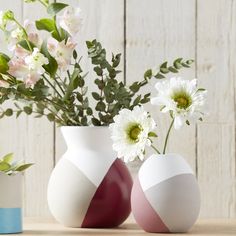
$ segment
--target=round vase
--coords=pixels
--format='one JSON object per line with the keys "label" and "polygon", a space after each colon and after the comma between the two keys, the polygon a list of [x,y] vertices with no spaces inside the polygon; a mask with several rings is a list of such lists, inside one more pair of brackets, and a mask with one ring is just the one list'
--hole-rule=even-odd
{"label": "round vase", "polygon": [[51,175],[48,186],[48,202],[50,210],[55,219],[62,224],[69,227],[96,228],[108,228],[115,227],[124,222],[131,212],[130,199],[131,191],[133,182],[130,174],[126,166],[121,160],[116,158],[116,154],[112,149],[112,142],[110,138],[110,132],[108,127],[62,127],[61,129],[68,148],[66,152],[59,161]]}
{"label": "round vase", "polygon": [[165,155],[153,155],[144,162],[140,169],[137,177],[134,183],[131,195],[131,207],[135,219],[141,228],[148,232],[163,233],[174,233],[187,232],[198,218],[200,207],[200,193],[197,181],[190,167],[187,163],[180,155],[174,154],[169,154]]}
{"label": "round vase", "polygon": [[22,233],[22,187],[23,175],[20,173],[13,175],[9,176],[2,172],[0,172],[0,185],[1,189],[0,198],[0,234],[5,234]]}

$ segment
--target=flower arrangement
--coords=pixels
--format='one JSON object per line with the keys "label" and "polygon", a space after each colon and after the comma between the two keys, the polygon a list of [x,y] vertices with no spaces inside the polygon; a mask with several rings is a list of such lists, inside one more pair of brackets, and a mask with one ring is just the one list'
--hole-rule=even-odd
{"label": "flower arrangement", "polygon": [[155,87],[157,91],[157,95],[151,98],[151,104],[159,106],[162,113],[169,113],[171,119],[171,123],[166,136],[162,153],[154,144],[152,139],[157,137],[157,135],[154,131],[156,127],[156,123],[149,113],[141,106],[137,106],[131,111],[127,109],[122,109],[114,119],[114,123],[110,125],[112,135],[111,137],[113,141],[113,149],[118,152],[118,157],[123,158],[125,162],[132,161],[138,156],[143,161],[145,152],[146,146],[152,147],[157,154],[166,154],[166,151],[169,137],[172,127],[179,129],[185,124],[189,125],[196,120],[202,121],[204,114],[203,110],[206,98],[207,91],[202,88],[198,88],[196,79],[190,80],[185,80],[181,78],[177,78],[173,77],[173,78],[156,83]]}
{"label": "flower arrangement", "polygon": [[[7,116],[11,116],[15,113],[17,117],[24,113],[28,115],[33,115],[38,118],[44,116],[48,117],[48,120],[56,123],[60,126],[86,126],[90,125],[99,126],[106,126],[114,122],[114,117],[123,109],[133,110],[134,107],[150,102],[150,93],[144,94],[139,93],[141,88],[147,84],[151,78],[163,79],[167,73],[178,73],[181,68],[190,67],[193,61],[180,58],[176,59],[171,66],[166,61],[156,70],[149,69],[144,74],[144,80],[135,82],[130,85],[126,85],[118,80],[117,75],[121,72],[118,68],[120,63],[121,54],[112,55],[111,60],[107,59],[106,50],[102,47],[101,43],[96,40],[86,42],[89,57],[91,61],[95,74],[93,75],[83,71],[81,64],[82,57],[79,56],[76,48],[80,30],[83,22],[80,9],[71,7],[63,3],[51,3],[47,0],[25,0],[25,2],[38,2],[43,4],[50,17],[37,20],[36,22],[31,22],[27,20],[22,24],[16,19],[12,11],[0,12],[0,28],[4,33],[10,54],[8,55],[0,53],[0,105],[9,100],[14,102],[15,108],[1,109],[0,114],[0,118]],[[94,75],[93,82],[96,84],[97,90],[89,94],[87,85]],[[48,34],[44,40],[40,35],[40,31],[44,31]],[[95,107],[91,106],[91,100],[95,100]]]}
{"label": "flower arrangement", "polygon": [[23,172],[24,171],[33,165],[32,163],[27,163],[23,162],[25,161],[13,162],[13,153],[10,153],[6,155],[1,159],[0,160],[0,172],[2,172],[8,175],[13,175],[19,172]]}

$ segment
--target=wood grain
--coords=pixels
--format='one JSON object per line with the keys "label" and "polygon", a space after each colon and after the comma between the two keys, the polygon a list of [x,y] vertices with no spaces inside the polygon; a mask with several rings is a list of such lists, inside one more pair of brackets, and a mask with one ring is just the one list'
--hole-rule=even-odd
{"label": "wood grain", "polygon": [[199,126],[198,131],[198,177],[202,192],[202,206],[201,217],[236,217],[235,204],[235,109],[235,92],[234,88],[235,82],[235,66],[236,58],[235,53],[231,53],[235,50],[236,35],[234,27],[236,22],[235,1],[218,1],[208,0],[203,2],[198,0],[197,5],[197,32],[198,36],[197,47],[197,61],[198,75],[201,85],[208,89],[208,106],[211,114],[206,118],[206,122]]}
{"label": "wood grain", "polygon": [[[163,61],[170,61],[178,57],[191,58],[195,58],[195,0],[179,0],[175,1],[167,0],[148,0],[144,1],[140,0],[127,0],[126,16],[127,20],[126,25],[127,55],[126,59],[127,65],[126,81],[129,84],[137,80],[142,80],[145,69],[158,67]],[[195,151],[196,147],[195,136],[195,125],[183,128],[181,131],[176,131],[172,132],[168,151],[173,152],[180,153],[185,157],[195,171],[196,154]],[[160,114],[158,107],[148,105],[147,109],[152,112],[157,121],[158,129],[158,135],[162,142],[158,141],[159,147],[163,148],[164,137],[170,124],[170,121],[167,115]],[[188,79],[193,79],[195,76],[195,71],[193,67],[192,69],[182,71],[181,75]],[[155,96],[155,90],[152,88],[157,81],[152,81],[148,87],[143,91],[152,91],[152,95]],[[136,167],[138,170],[140,164],[138,161]]]}

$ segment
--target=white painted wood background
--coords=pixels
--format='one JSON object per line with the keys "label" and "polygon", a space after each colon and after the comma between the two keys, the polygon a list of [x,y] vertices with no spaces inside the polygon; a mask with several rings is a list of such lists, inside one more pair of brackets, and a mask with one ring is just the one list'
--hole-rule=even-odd
{"label": "white painted wood background", "polygon": [[[80,52],[87,56],[84,41],[95,38],[101,41],[108,51],[121,52],[123,55],[121,68],[125,70],[122,77],[128,84],[136,80],[142,79],[143,72],[148,68],[157,66],[165,60],[170,61],[177,57],[192,58],[196,61],[195,66],[190,70],[185,70],[180,74],[188,78],[198,77],[201,85],[209,89],[209,104],[210,114],[203,123],[183,129],[173,133],[169,150],[180,153],[186,158],[196,173],[202,191],[202,202],[201,217],[221,217],[228,218],[236,217],[236,183],[235,138],[236,98],[235,94],[236,74],[236,0],[230,0],[135,0],[65,0],[65,2],[80,6],[83,11],[85,20],[83,30],[80,35]],[[0,120],[0,154],[14,151],[18,159],[25,159],[36,164],[25,176],[25,216],[50,216],[46,200],[46,191],[48,179],[55,164],[65,150],[65,145],[57,128],[45,120],[38,120],[27,117],[22,117],[17,120],[15,118]],[[39,4],[26,4],[21,0],[0,0],[0,10],[11,9],[21,21],[26,18],[35,19],[46,14],[44,10]],[[168,119],[160,114],[157,118],[161,136],[165,133],[168,125]],[[140,163],[136,162],[131,166],[132,172],[136,171]],[[6,50],[3,43],[0,39],[0,50]],[[85,68],[89,69],[85,60]],[[152,108],[155,115],[157,111]]]}

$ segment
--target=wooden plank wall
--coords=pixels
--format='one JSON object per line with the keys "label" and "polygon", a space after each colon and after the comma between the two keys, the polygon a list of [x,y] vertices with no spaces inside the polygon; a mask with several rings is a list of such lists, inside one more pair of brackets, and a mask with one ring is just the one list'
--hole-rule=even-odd
{"label": "wooden plank wall", "polygon": [[[86,58],[86,53],[85,40],[96,38],[102,42],[109,52],[121,52],[123,56],[121,67],[125,72],[119,77],[128,84],[136,80],[142,79],[143,73],[147,68],[154,68],[165,60],[170,61],[177,57],[193,58],[196,62],[192,69],[183,71],[181,75],[189,79],[198,77],[201,85],[209,89],[209,106],[210,114],[203,123],[184,128],[179,131],[173,132],[169,148],[170,152],[179,152],[185,157],[196,173],[202,192],[202,202],[201,217],[236,217],[236,178],[235,145],[235,112],[236,50],[236,0],[207,0],[203,1],[191,0],[90,0],[64,0],[75,6],[79,4],[83,11],[84,17],[84,26],[79,38],[79,47],[80,54],[85,56],[83,63],[85,70],[89,70],[92,77],[92,71]],[[37,164],[25,175],[25,216],[49,216],[46,199],[46,190],[48,180],[51,170],[66,148],[59,129],[45,121],[26,117],[22,117],[16,121],[15,118],[0,120],[0,155],[14,150],[18,159],[24,158]],[[10,1],[0,0],[0,10],[11,9],[15,11],[17,16],[21,21],[25,18],[35,19],[45,15],[45,10],[38,5],[26,4],[19,0],[14,0],[14,5]],[[163,136],[168,127],[169,119],[159,114],[156,108],[148,106],[158,121],[159,131],[159,136]],[[136,162],[129,166],[134,176],[141,162]],[[0,49],[5,50],[4,44],[0,40]],[[155,80],[145,91],[152,89]]]}

